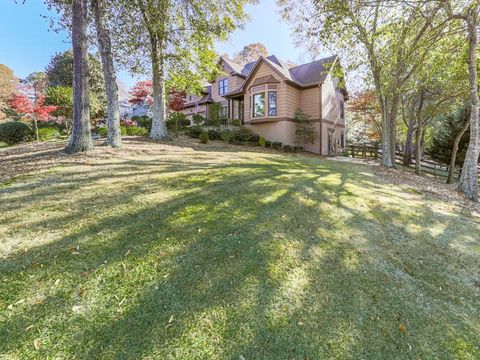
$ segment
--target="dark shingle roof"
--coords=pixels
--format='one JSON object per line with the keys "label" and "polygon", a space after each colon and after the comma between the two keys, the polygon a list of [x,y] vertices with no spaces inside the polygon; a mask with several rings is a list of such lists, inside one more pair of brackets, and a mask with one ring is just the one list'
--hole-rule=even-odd
{"label": "dark shingle roof", "polygon": [[[322,83],[331,69],[338,56],[335,55],[308,63],[292,67],[291,67],[275,55],[271,55],[263,59],[267,63],[284,77],[299,86],[307,86]],[[249,76],[252,71],[255,67],[258,61],[248,63],[243,66],[229,59],[222,57],[223,60],[233,69],[236,74],[246,77]]]}
{"label": "dark shingle roof", "polygon": [[289,69],[289,72],[293,80],[305,86],[308,85],[320,83],[324,81],[326,77],[337,57],[336,55],[325,58],[305,64],[300,65]]}

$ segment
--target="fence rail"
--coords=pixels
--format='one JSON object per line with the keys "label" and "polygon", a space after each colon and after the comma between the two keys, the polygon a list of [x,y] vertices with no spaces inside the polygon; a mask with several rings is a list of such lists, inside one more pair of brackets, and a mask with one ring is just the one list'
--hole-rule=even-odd
{"label": "fence rail", "polygon": [[[381,148],[372,145],[356,144],[347,145],[348,154],[355,158],[355,157],[359,158],[366,159],[370,158],[376,160],[381,158],[382,151]],[[440,163],[426,159],[421,161],[421,165],[422,171],[435,177],[448,177],[449,165]],[[395,155],[395,159],[396,163],[405,167],[406,167],[403,163],[403,152],[397,151]],[[454,178],[459,179],[460,177],[460,168],[455,168],[454,174]],[[411,164],[407,167],[411,168],[415,168],[415,161],[416,160],[412,159]],[[480,166],[479,169],[480,172]]]}

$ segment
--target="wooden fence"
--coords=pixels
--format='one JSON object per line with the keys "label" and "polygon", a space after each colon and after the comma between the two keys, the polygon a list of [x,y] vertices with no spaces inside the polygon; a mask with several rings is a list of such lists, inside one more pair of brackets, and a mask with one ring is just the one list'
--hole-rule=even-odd
{"label": "wooden fence", "polygon": [[[348,154],[352,156],[353,158],[372,159],[376,160],[380,158],[382,153],[381,148],[372,145],[356,144],[351,144],[347,146]],[[422,160],[421,165],[422,171],[435,177],[448,177],[449,165],[440,163],[430,160]],[[397,150],[395,159],[396,163],[404,167],[403,162],[403,153],[398,151]],[[454,178],[459,179],[460,175],[460,169],[456,168],[454,172]],[[415,168],[415,160],[412,158],[412,162],[409,166],[409,168]]]}

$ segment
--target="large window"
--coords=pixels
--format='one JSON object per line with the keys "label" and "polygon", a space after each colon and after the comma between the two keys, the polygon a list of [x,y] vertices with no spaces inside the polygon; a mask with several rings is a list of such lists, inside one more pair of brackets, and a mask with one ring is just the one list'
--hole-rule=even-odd
{"label": "large window", "polygon": [[265,116],[265,93],[259,93],[253,95],[253,117],[261,117]]}
{"label": "large window", "polygon": [[219,95],[223,95],[227,93],[228,91],[228,78],[226,79],[219,80]]}
{"label": "large window", "polygon": [[268,95],[268,116],[277,116],[277,92],[269,92]]}

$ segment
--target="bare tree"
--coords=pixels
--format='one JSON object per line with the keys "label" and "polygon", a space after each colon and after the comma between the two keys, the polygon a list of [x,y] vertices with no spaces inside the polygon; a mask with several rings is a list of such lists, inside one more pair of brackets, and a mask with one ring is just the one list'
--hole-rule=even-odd
{"label": "bare tree", "polygon": [[234,55],[233,61],[243,65],[250,62],[257,61],[260,56],[264,56],[264,57],[268,56],[268,51],[264,44],[258,43],[253,43],[247,45],[239,52]]}

